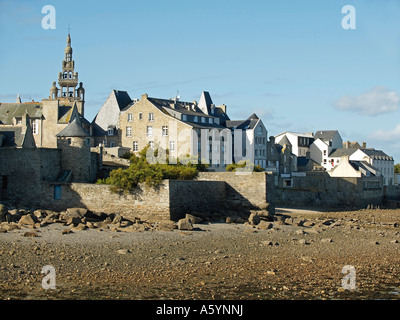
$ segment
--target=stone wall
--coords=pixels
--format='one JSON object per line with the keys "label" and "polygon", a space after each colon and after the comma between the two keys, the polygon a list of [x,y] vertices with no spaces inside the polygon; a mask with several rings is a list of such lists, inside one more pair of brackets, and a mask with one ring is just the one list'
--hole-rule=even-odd
{"label": "stone wall", "polygon": [[200,172],[197,179],[201,181],[221,181],[226,182],[227,186],[226,195],[228,209],[230,205],[235,206],[241,205],[247,207],[256,207],[264,205],[267,201],[267,195],[270,190],[267,191],[267,174],[264,172],[254,172],[250,174],[241,174],[233,172]]}
{"label": "stone wall", "polygon": [[347,178],[331,177],[326,172],[313,172],[303,176],[294,176],[286,178],[281,177],[269,180],[268,185],[268,190],[274,189],[274,201],[277,206],[301,206],[327,208],[364,208],[371,204],[376,205],[383,205],[383,199],[382,177]]}
{"label": "stone wall", "polygon": [[[42,181],[55,181],[60,173],[61,167],[61,151],[56,149],[47,149],[43,148],[35,149],[25,149],[19,148],[17,149],[0,149],[0,163],[1,189],[0,200],[6,200],[11,199],[16,203],[34,200],[40,193],[39,186]],[[2,185],[4,181],[6,185]]]}
{"label": "stone wall", "polygon": [[[137,217],[148,221],[171,220],[177,220],[184,217],[186,213],[195,213],[210,214],[221,211],[225,204],[225,182],[164,180],[163,184],[157,188],[152,188],[142,184],[137,190],[128,194],[118,194],[111,191],[108,185],[80,183],[62,184],[47,182],[37,184],[31,192],[32,196],[23,195],[17,205],[33,209],[48,209],[62,211],[72,207],[85,208],[95,212],[118,213],[127,218]],[[55,199],[55,188],[61,188],[60,199]]]}

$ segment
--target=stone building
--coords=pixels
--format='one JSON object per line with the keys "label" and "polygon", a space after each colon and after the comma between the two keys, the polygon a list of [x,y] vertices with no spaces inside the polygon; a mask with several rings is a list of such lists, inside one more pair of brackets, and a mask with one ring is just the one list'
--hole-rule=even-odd
{"label": "stone building", "polygon": [[263,168],[267,168],[267,151],[268,131],[260,118],[256,114],[252,114],[247,120],[236,120],[232,121],[230,120],[226,121],[226,127],[232,131],[234,148],[233,153],[233,161],[238,162],[242,160],[248,160],[252,164],[261,166]]}
{"label": "stone building", "polygon": [[163,150],[168,150],[170,163],[177,160],[194,159],[210,164],[214,168],[221,168],[230,163],[231,134],[229,130],[220,124],[221,119],[227,119],[226,108],[212,107],[214,111],[210,110],[210,114],[202,111],[196,101],[192,102],[185,102],[178,99],[166,99],[152,98],[145,94],[140,99],[130,104],[122,111],[119,120],[119,127],[121,131],[121,146],[130,148],[135,153],[139,152],[149,144],[152,150],[159,148]]}
{"label": "stone building", "polygon": [[69,33],[62,63],[62,70],[58,75],[58,87],[55,81],[51,87],[49,97],[39,102],[34,101],[22,103],[19,95],[15,103],[0,103],[0,131],[3,126],[14,127],[13,131],[17,132],[23,130],[24,125],[22,119],[24,115],[29,115],[31,129],[37,147],[42,147],[57,148],[57,140],[56,135],[62,130],[76,117],[80,118],[83,126],[89,132],[91,132],[91,124],[84,117],[85,90],[81,81],[78,88],[78,74],[75,70],[75,62],[72,57],[73,51],[71,44],[71,38]]}

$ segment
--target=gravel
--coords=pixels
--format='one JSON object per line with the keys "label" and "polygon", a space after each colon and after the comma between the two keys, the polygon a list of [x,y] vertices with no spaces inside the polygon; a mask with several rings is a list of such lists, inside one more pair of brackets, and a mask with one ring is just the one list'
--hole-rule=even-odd
{"label": "gravel", "polygon": [[[86,299],[189,299],[263,299],[399,299],[400,289],[398,281],[400,270],[399,252],[400,246],[400,210],[366,210],[343,212],[322,212],[303,210],[277,209],[277,217],[267,229],[245,223],[205,222],[194,225],[194,229],[189,231],[174,229],[167,231],[156,230],[124,232],[114,228],[73,228],[70,233],[62,232],[71,228],[60,222],[34,228],[25,226],[0,233],[0,299],[61,299],[65,300]],[[349,290],[342,288],[343,266],[354,266],[356,273],[356,290]],[[44,266],[54,266],[56,274],[56,289],[45,290],[42,285],[45,274],[41,272]]]}

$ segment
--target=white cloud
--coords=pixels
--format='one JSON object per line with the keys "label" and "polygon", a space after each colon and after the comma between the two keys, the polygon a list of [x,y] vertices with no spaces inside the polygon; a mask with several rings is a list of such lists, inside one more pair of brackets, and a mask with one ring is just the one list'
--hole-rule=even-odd
{"label": "white cloud", "polygon": [[339,110],[356,112],[357,114],[370,116],[374,116],[385,113],[389,113],[397,111],[400,107],[400,95],[395,92],[396,91],[391,91],[387,88],[383,86],[377,86],[369,91],[355,97],[346,95],[342,97],[333,103],[334,107]]}
{"label": "white cloud", "polygon": [[386,130],[380,129],[370,134],[368,138],[374,141],[378,141],[393,142],[397,143],[400,142],[400,124],[398,124],[394,129],[390,130]]}

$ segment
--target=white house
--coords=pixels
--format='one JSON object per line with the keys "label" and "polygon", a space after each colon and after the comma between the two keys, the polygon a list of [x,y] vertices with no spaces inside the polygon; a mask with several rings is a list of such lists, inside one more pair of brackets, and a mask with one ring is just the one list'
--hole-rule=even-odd
{"label": "white house", "polygon": [[284,132],[276,136],[275,137],[275,143],[280,144],[280,141],[285,137],[287,138],[290,143],[292,147],[292,153],[298,157],[306,157],[308,152],[310,151],[310,145],[314,142],[314,138],[313,134],[309,133]]}
{"label": "white house", "polygon": [[366,161],[353,161],[349,160],[349,156],[342,156],[339,164],[335,166],[332,170],[328,171],[328,174],[332,177],[339,177],[348,178],[353,177],[357,178],[368,177],[380,176],[380,172]]}
{"label": "white house", "polygon": [[249,160],[252,164],[261,166],[263,168],[267,168],[267,153],[268,131],[260,118],[256,114],[252,114],[247,120],[233,120],[235,121],[227,120],[226,123],[226,127],[232,131],[234,147],[233,154],[233,161],[237,163],[242,160]]}
{"label": "white house", "polygon": [[342,148],[343,141],[338,131],[336,130],[326,130],[324,131],[317,131],[314,136],[314,142],[310,146],[310,155],[311,159],[321,165],[327,170],[331,170],[336,164],[334,160],[330,158],[331,153],[338,149]]}
{"label": "white house", "polygon": [[383,151],[370,148],[366,149],[360,149],[355,152],[350,156],[349,160],[361,161],[365,161],[374,167],[380,172],[383,177],[383,183],[385,186],[389,185],[393,185],[395,180],[394,173],[394,162],[393,158],[384,153]]}

